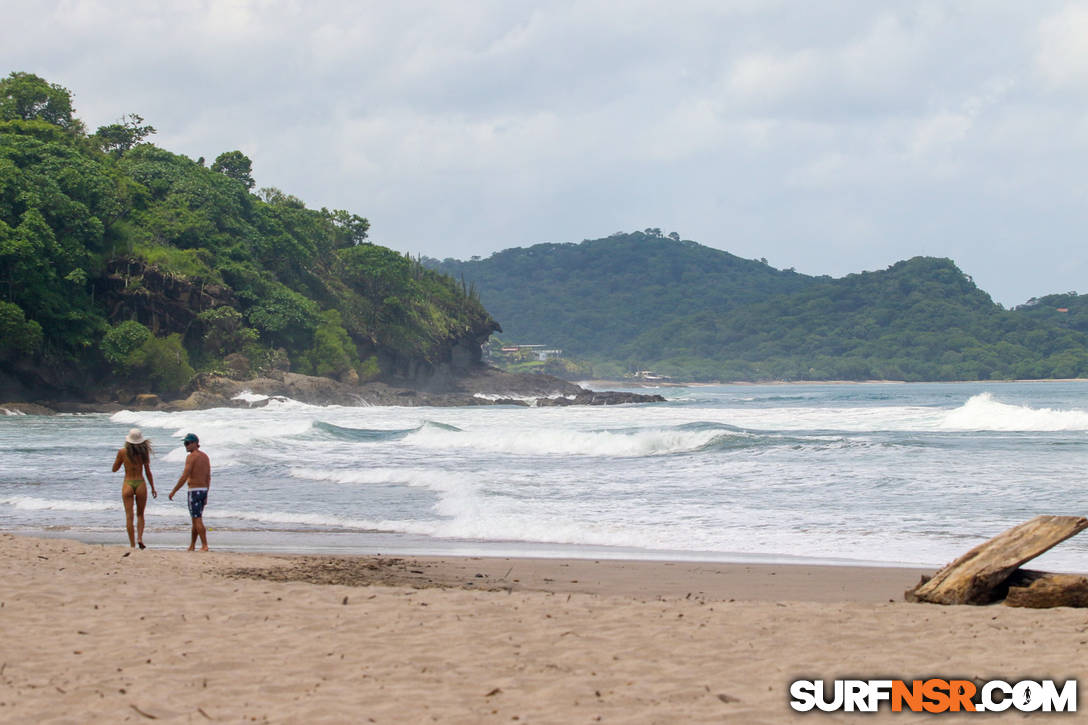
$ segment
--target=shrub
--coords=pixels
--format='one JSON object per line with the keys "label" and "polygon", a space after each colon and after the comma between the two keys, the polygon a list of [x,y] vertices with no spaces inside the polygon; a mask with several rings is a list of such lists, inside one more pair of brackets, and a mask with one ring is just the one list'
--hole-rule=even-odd
{"label": "shrub", "polygon": [[149,336],[141,346],[132,356],[138,370],[144,373],[155,391],[166,393],[176,392],[190,380],[194,374],[194,370],[189,364],[188,355],[182,344],[181,334],[175,333],[163,338]]}
{"label": "shrub", "polygon": [[204,326],[203,345],[207,354],[217,357],[241,351],[248,345],[257,341],[258,337],[257,331],[244,326],[244,319],[241,313],[231,307],[223,306],[201,312],[197,317]]}
{"label": "shrub", "polygon": [[18,305],[12,303],[0,301],[0,354],[10,352],[29,354],[37,351],[42,343],[43,335],[41,326],[35,320],[27,320],[23,311]]}
{"label": "shrub", "polygon": [[105,359],[111,364],[116,372],[124,374],[130,371],[134,364],[132,356],[152,334],[149,329],[137,321],[129,320],[113,326],[106,332],[99,346]]}
{"label": "shrub", "polygon": [[358,365],[358,372],[361,382],[367,382],[376,379],[381,375],[381,371],[377,357],[372,355]]}
{"label": "shrub", "polygon": [[314,334],[314,346],[301,356],[302,367],[308,373],[320,376],[340,377],[358,365],[358,355],[347,331],[343,327],[340,315],[336,310],[329,310],[321,313],[320,322]]}

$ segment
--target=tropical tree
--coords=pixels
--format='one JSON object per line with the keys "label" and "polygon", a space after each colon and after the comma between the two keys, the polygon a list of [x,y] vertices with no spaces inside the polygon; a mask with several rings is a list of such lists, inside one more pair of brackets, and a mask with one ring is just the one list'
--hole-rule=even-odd
{"label": "tropical tree", "polygon": [[323,207],[321,212],[332,224],[336,232],[336,247],[341,248],[362,244],[366,239],[370,224],[367,219],[344,210],[336,210],[330,211]]}
{"label": "tropical tree", "polygon": [[4,120],[43,121],[65,129],[78,129],[79,122],[74,120],[71,93],[65,88],[59,85],[50,83],[36,75],[24,72],[11,72],[8,77],[0,81],[0,119]]}
{"label": "tropical tree", "polygon": [[156,129],[149,125],[141,125],[144,120],[139,114],[127,114],[122,116],[118,123],[100,127],[92,137],[99,145],[102,150],[116,156],[120,156],[150,135],[156,133]]}
{"label": "tropical tree", "polygon": [[219,155],[212,164],[211,170],[223,174],[244,184],[247,189],[251,189],[256,185],[252,175],[252,161],[240,151],[234,150]]}

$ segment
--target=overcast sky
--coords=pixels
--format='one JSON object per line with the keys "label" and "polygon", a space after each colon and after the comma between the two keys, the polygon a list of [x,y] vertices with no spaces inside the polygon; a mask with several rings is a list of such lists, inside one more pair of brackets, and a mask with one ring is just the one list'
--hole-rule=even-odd
{"label": "overcast sky", "polygon": [[720,0],[603,2],[248,0],[134,2],[17,0],[4,3],[0,28],[0,73],[30,71],[73,91],[77,112],[91,130],[135,111],[158,129],[155,144],[196,159],[238,148],[251,157],[258,186],[275,186],[315,207],[343,208],[370,218],[372,241],[415,254],[463,258],[541,242],[573,242],[651,227],[781,268],[835,276],[882,268],[915,255],[949,256],[998,302],[1011,307],[1037,295],[1074,290],[1087,293],[1088,246],[1083,239],[1088,208],[1088,2],[928,2]]}

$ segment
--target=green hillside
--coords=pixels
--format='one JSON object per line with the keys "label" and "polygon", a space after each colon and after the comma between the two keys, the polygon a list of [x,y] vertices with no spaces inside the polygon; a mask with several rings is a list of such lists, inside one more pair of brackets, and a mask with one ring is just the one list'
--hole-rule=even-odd
{"label": "green hillside", "polygon": [[239,151],[227,151],[208,164],[166,151],[146,141],[156,131],[135,113],[90,134],[74,114],[70,91],[31,74],[14,72],[0,82],[0,394],[78,395],[113,389],[179,391],[198,370],[243,377],[283,369],[353,381],[382,377],[423,378],[448,362],[479,359],[480,346],[497,327],[480,302],[459,284],[398,253],[367,241],[368,220],[345,210],[309,209],[302,200],[274,188],[253,189],[251,162]]}
{"label": "green hillside", "polygon": [[796,292],[813,283],[814,279],[687,241],[639,232],[574,244],[543,244],[498,252],[485,260],[468,261],[423,259],[424,264],[476,286],[486,308],[503,324],[505,338],[527,343],[540,342],[560,346],[573,355],[597,357],[629,348],[647,329],[647,324],[666,325],[696,314],[709,313],[719,316],[777,294]]}
{"label": "green hillside", "polygon": [[1001,308],[950,260],[920,257],[898,263],[885,270],[849,275],[840,279],[799,275],[687,241],[663,238],[652,230],[574,244],[548,244],[502,251],[484,260],[424,262],[476,286],[482,302],[505,328],[504,340],[544,344],[589,361],[597,375],[623,374],[642,368],[688,380],[812,380],[845,379],[955,380],[1068,377],[1088,376],[1088,330],[1068,323],[1072,317]]}
{"label": "green hillside", "polygon": [[1056,325],[1062,328],[1088,333],[1088,295],[1079,295],[1073,292],[1058,294],[1052,294],[1037,298],[1033,298],[1026,303],[1015,308],[1016,312],[1035,320]]}

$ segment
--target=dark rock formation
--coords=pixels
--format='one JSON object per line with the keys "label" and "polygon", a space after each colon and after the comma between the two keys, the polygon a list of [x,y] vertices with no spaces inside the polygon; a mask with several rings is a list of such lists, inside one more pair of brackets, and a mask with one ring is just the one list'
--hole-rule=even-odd
{"label": "dark rock formation", "polygon": [[159,268],[135,258],[117,258],[109,261],[106,276],[101,279],[95,291],[105,305],[110,320],[137,320],[159,336],[177,332],[184,335],[200,312],[219,306],[237,306],[237,301],[229,289],[221,286],[192,281],[163,273]]}
{"label": "dark rock formation", "polygon": [[262,396],[287,398],[314,405],[434,406],[438,407],[492,405],[544,406],[565,405],[606,405],[665,401],[661,396],[619,392],[594,392],[558,378],[532,374],[513,375],[494,368],[476,368],[469,374],[450,379],[443,392],[399,387],[382,382],[352,385],[325,378],[289,373],[243,381],[204,374],[197,376],[189,386],[187,397],[179,401],[160,404],[155,408],[165,410],[188,410],[213,407],[257,407],[268,404],[266,399],[254,402],[234,398],[244,393]]}
{"label": "dark rock formation", "polygon": [[54,415],[57,411],[51,408],[41,405],[33,403],[7,402],[9,403],[0,403],[0,415]]}
{"label": "dark rock formation", "polygon": [[[493,405],[529,406],[609,405],[665,401],[661,396],[612,391],[594,392],[559,378],[535,374],[511,374],[492,367],[478,366],[447,378],[441,386],[412,387],[391,382],[347,383],[328,378],[276,371],[265,377],[243,380],[205,373],[196,376],[175,400],[164,400],[161,396],[120,391],[92,400],[74,400],[60,395],[56,401],[43,398],[35,403],[6,403],[0,406],[16,414],[115,412],[122,409],[180,411],[225,407],[253,408],[266,406],[270,399],[291,399],[312,405],[375,406],[426,406],[443,407]],[[250,395],[261,399],[248,400]]]}
{"label": "dark rock formation", "polygon": [[575,397],[575,404],[584,405],[609,405],[654,402],[664,402],[666,398],[657,394],[640,394],[627,392],[609,391],[602,391],[598,392],[589,391]]}

